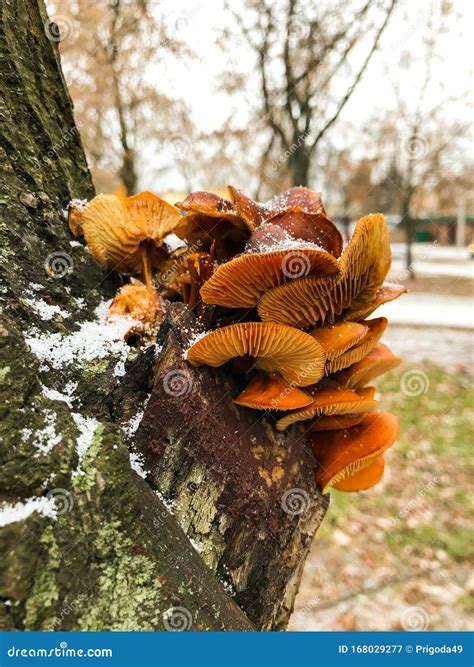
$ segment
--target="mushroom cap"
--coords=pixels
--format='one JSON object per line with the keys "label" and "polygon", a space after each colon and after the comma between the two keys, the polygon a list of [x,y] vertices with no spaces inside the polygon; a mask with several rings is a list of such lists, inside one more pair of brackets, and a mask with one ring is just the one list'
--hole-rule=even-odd
{"label": "mushroom cap", "polygon": [[328,360],[333,360],[358,343],[364,337],[369,328],[363,323],[346,321],[333,325],[317,328],[310,332],[310,335],[321,344],[327,355]]}
{"label": "mushroom cap", "polygon": [[203,214],[207,216],[220,218],[228,215],[236,218],[236,215],[232,203],[228,200],[221,197],[213,193],[204,191],[195,191],[190,194],[181,202],[176,202],[175,206],[187,213],[191,212]]}
{"label": "mushroom cap", "polygon": [[202,337],[189,348],[186,355],[187,360],[194,366],[204,364],[217,367],[236,357],[248,356],[256,358],[255,366],[262,370],[279,372],[285,381],[296,386],[308,386],[319,381],[324,373],[325,354],[321,346],[308,334],[283,324],[253,322],[244,322],[223,327],[215,330]]}
{"label": "mushroom cap", "polygon": [[143,243],[156,248],[162,245],[164,237],[175,230],[176,225],[182,219],[179,210],[151,192],[143,192],[131,197],[125,198],[112,195],[99,195],[93,198],[83,211],[83,231],[88,246],[92,254],[102,265],[125,272],[133,272],[139,270],[141,266],[140,248]]}
{"label": "mushroom cap", "polygon": [[290,385],[284,381],[282,377],[275,373],[267,373],[262,371],[255,376],[248,385],[234,401],[235,404],[251,408],[265,410],[290,410],[304,407],[312,402],[312,397],[300,389]]}
{"label": "mushroom cap", "polygon": [[267,223],[281,228],[296,239],[316,244],[329,252],[335,257],[339,257],[341,253],[343,243],[341,234],[333,222],[325,215],[321,213],[309,213],[304,211],[299,208],[294,208],[269,218]]}
{"label": "mushroom cap", "polygon": [[266,214],[265,208],[260,204],[247,197],[242,191],[230,185],[228,187],[228,191],[233,202],[233,206],[238,216],[244,221],[251,232],[254,232],[257,227],[265,220]]}
{"label": "mushroom cap", "polygon": [[107,317],[112,318],[115,316],[128,316],[135,320],[152,325],[156,323],[159,304],[159,299],[155,291],[142,285],[128,284],[123,286],[114,298],[108,310]]}
{"label": "mushroom cap", "polygon": [[385,412],[372,412],[358,425],[346,430],[312,433],[312,446],[314,455],[319,464],[316,476],[316,481],[324,491],[329,487],[341,482],[372,463],[394,443],[398,435],[399,427],[397,418],[392,414]]}
{"label": "mushroom cap", "polygon": [[68,208],[68,215],[67,220],[69,228],[72,233],[76,238],[83,235],[83,213],[88,201],[83,200],[74,199],[70,201]]}
{"label": "mushroom cap", "polygon": [[287,414],[276,423],[276,428],[281,431],[286,429],[290,424],[322,416],[351,414],[352,415],[362,412],[369,412],[375,408],[376,402],[370,392],[358,393],[344,387],[321,389],[314,394],[312,403],[304,408]]}
{"label": "mushroom cap", "polygon": [[311,423],[308,429],[310,431],[324,431],[346,429],[359,424],[365,417],[369,413],[364,412],[357,414],[335,415],[323,416],[316,419]]}
{"label": "mushroom cap", "polygon": [[382,455],[375,459],[372,463],[345,479],[333,484],[333,488],[340,491],[349,492],[357,492],[369,489],[376,485],[379,482],[383,475],[385,467],[385,463],[384,456]]}
{"label": "mushroom cap", "polygon": [[339,371],[358,362],[362,359],[376,346],[384,332],[387,325],[387,319],[382,317],[369,320],[365,320],[362,324],[366,325],[366,332],[356,345],[354,345],[338,356],[334,359],[326,361],[326,374],[328,375]]}
{"label": "mushroom cap", "polygon": [[391,283],[384,283],[376,292],[372,300],[368,306],[353,310],[351,309],[348,315],[351,319],[356,320],[364,319],[372,314],[379,306],[392,301],[398,298],[409,290],[405,286]]}
{"label": "mushroom cap", "polygon": [[277,286],[263,296],[258,306],[259,316],[265,321],[278,321],[303,327],[315,326],[318,322],[332,321],[349,307],[358,310],[368,305],[381,285],[390,267],[391,257],[387,225],[383,214],[372,214],[359,219],[353,235],[339,260],[341,272],[340,276],[325,278],[318,276],[308,276],[284,285]]}
{"label": "mushroom cap", "polygon": [[297,247],[289,247],[266,252],[252,252],[241,255],[219,266],[214,273],[210,280],[205,283],[201,290],[201,297],[205,303],[216,304],[233,308],[250,308],[256,305],[263,294],[276,285],[297,278],[301,275],[317,273],[333,274],[338,271],[338,264],[336,258],[323,249],[302,242],[293,244]]}
{"label": "mushroom cap", "polygon": [[380,375],[393,369],[401,364],[403,360],[395,356],[387,346],[379,342],[364,358],[332,376],[332,378],[339,384],[357,390]]}

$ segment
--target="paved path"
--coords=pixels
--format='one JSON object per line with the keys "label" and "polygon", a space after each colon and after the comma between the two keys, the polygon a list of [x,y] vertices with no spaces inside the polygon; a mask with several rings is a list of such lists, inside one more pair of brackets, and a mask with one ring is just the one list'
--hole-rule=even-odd
{"label": "paved path", "polygon": [[474,329],[474,301],[469,297],[445,295],[440,295],[433,293],[413,293],[403,294],[399,299],[378,308],[374,316],[386,316],[391,323],[436,327],[470,329]]}

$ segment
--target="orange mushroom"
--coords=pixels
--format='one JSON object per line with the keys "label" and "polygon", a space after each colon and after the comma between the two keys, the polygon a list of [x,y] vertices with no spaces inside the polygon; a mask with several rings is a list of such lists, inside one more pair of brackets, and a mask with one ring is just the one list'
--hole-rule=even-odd
{"label": "orange mushroom", "polygon": [[374,214],[363,217],[358,221],[353,235],[339,260],[341,276],[306,276],[292,282],[275,287],[263,295],[258,305],[258,312],[263,321],[278,321],[304,328],[316,325],[318,322],[333,321],[350,307],[356,310],[367,306],[373,299],[375,294],[382,284],[390,266],[391,258],[388,231],[384,216],[380,214]]}
{"label": "orange mushroom", "polygon": [[68,215],[67,220],[69,228],[72,233],[76,238],[83,235],[83,213],[85,208],[87,204],[87,200],[74,199],[69,203],[68,210]]}
{"label": "orange mushroom", "polygon": [[293,410],[308,405],[313,401],[312,397],[300,389],[291,385],[284,381],[282,377],[276,373],[267,373],[262,371],[258,373],[234,401],[236,404],[254,409],[267,410]]}
{"label": "orange mushroom", "polygon": [[339,371],[354,364],[364,358],[377,344],[383,334],[387,325],[387,318],[376,318],[371,320],[366,320],[362,323],[366,328],[366,333],[359,340],[357,344],[351,347],[334,359],[328,359],[326,366],[326,374],[328,375]]}
{"label": "orange mushroom", "polygon": [[378,343],[363,359],[332,376],[332,379],[341,385],[357,390],[380,375],[393,369],[402,363],[402,359],[394,355],[386,345]]}
{"label": "orange mushroom", "polygon": [[311,419],[315,417],[334,415],[341,415],[348,414],[352,415],[362,412],[366,413],[374,409],[376,405],[374,398],[374,390],[367,388],[365,392],[361,392],[357,393],[353,390],[342,387],[321,389],[315,393],[311,404],[306,407],[287,414],[280,419],[276,424],[276,428],[281,431],[285,430],[290,424]]}
{"label": "orange mushroom", "polygon": [[286,382],[298,387],[308,386],[319,381],[324,374],[325,354],[321,346],[308,334],[283,324],[254,322],[245,322],[226,326],[211,332],[198,339],[187,351],[186,358],[194,366],[205,364],[218,367],[237,357],[249,357],[255,359],[254,366],[262,370],[279,372]]}
{"label": "orange mushroom", "polygon": [[334,360],[358,343],[368,333],[368,327],[363,323],[359,323],[346,321],[338,324],[314,329],[309,334],[321,344],[327,355],[328,360]]}
{"label": "orange mushroom", "polygon": [[160,301],[156,291],[143,285],[128,284],[123,286],[113,300],[108,311],[108,318],[112,318],[115,316],[128,316],[135,320],[139,321],[146,325],[159,325],[164,318],[165,311],[160,307]]}
{"label": "orange mushroom", "polygon": [[369,489],[379,482],[383,475],[385,466],[384,456],[382,454],[370,464],[352,475],[341,481],[333,484],[333,488],[340,491],[349,492],[358,492]]}
{"label": "orange mushroom", "polygon": [[324,431],[346,429],[359,424],[365,417],[369,413],[363,412],[359,414],[332,415],[328,416],[323,416],[314,420],[307,429],[310,431]]}
{"label": "orange mushroom", "polygon": [[324,492],[330,487],[339,484],[373,463],[394,443],[398,435],[399,427],[397,417],[385,412],[372,412],[358,425],[347,430],[313,433],[312,438],[312,446],[314,455],[318,463],[316,478],[317,482]]}

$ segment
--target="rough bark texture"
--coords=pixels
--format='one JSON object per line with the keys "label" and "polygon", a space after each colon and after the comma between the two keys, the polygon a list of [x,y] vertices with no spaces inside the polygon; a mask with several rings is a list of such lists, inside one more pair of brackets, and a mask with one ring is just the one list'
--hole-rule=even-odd
{"label": "rough bark texture", "polygon": [[[148,485],[132,471],[123,433],[114,420],[131,416],[143,397],[150,368],[150,354],[130,350],[124,377],[113,375],[118,359],[113,355],[87,362],[71,363],[59,370],[46,362],[40,363],[25,342],[25,335],[60,335],[65,344],[81,321],[93,320],[95,306],[115,289],[83,247],[71,241],[62,212],[71,197],[90,197],[94,191],[73,118],[71,103],[62,78],[56,44],[49,41],[47,35],[54,34],[42,2],[4,0],[0,6],[0,162],[1,308],[1,459],[0,508],[49,495],[58,499],[56,520],[35,512],[2,528],[0,539],[0,629],[150,630],[171,627],[204,630],[236,629],[251,630],[253,626],[198,556],[175,519]],[[80,475],[76,474],[79,430],[72,413],[96,420]],[[69,381],[78,385],[69,403],[51,398],[51,390],[62,392]],[[52,429],[58,441],[48,452],[37,445]],[[40,311],[51,305],[60,307],[47,319],[37,312],[40,303]]]}
{"label": "rough bark texture", "polygon": [[196,330],[193,315],[181,304],[172,304],[157,343],[162,348],[158,358],[153,389],[137,434],[138,445],[145,458],[150,481],[173,503],[184,530],[197,546],[205,562],[219,577],[228,581],[237,601],[257,627],[263,629],[281,629],[286,627],[293,605],[306,555],[327,507],[327,498],[321,495],[315,483],[315,464],[305,437],[296,428],[285,435],[275,430],[272,416],[236,406],[232,400],[242,388],[241,380],[221,369],[191,368],[182,356]]}
{"label": "rough bark texture", "polygon": [[[0,516],[4,516],[5,505],[24,507],[30,498],[58,500],[56,519],[34,511],[2,528],[0,539],[0,628],[7,629],[145,630],[187,627],[199,630],[284,628],[311,540],[327,504],[315,488],[313,463],[303,443],[296,436],[278,437],[267,418],[235,407],[229,397],[237,388],[224,372],[189,368],[181,357],[187,329],[195,325],[180,305],[174,305],[160,335],[161,354],[156,358],[154,346],[144,350],[130,349],[126,359],[114,352],[57,365],[32,353],[28,339],[54,340],[65,350],[82,323],[95,320],[95,308],[117,290],[117,279],[104,274],[82,245],[71,239],[62,212],[72,197],[89,198],[94,192],[61,72],[54,28],[50,26],[42,1],[6,0],[0,4],[0,176],[1,308],[0,343],[1,455]],[[137,439],[151,472],[147,484],[131,468],[128,447],[132,445],[120,425],[140,415],[153,384],[153,389]],[[177,398],[172,371],[191,379],[192,389]],[[296,496],[283,496],[292,487],[303,491],[303,512]],[[81,420],[90,420],[89,432],[81,430]],[[76,468],[82,450],[81,471]]]}

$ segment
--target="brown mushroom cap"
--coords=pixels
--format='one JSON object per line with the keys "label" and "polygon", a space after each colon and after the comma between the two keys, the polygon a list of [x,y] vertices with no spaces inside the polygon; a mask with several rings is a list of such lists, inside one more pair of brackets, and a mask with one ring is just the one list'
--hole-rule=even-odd
{"label": "brown mushroom cap", "polygon": [[376,292],[382,284],[390,266],[391,258],[388,232],[384,216],[380,214],[373,214],[363,217],[358,221],[353,235],[339,261],[341,275],[328,278],[317,276],[307,276],[286,284],[275,287],[264,295],[258,305],[259,316],[265,321],[277,321],[299,326],[305,328],[327,320],[332,321],[350,306],[356,310],[367,306],[373,299]]}
{"label": "brown mushroom cap", "polygon": [[67,220],[69,228],[72,233],[76,238],[83,235],[83,213],[85,208],[87,204],[86,200],[73,199],[69,204],[68,209],[68,216]]}
{"label": "brown mushroom cap", "polygon": [[314,329],[309,334],[321,344],[327,355],[328,360],[333,360],[358,343],[365,335],[368,331],[368,327],[364,324],[347,321],[338,324]]}
{"label": "brown mushroom cap", "polygon": [[329,253],[316,246],[310,248],[311,244],[297,243],[292,247],[264,252],[251,252],[235,258],[219,266],[209,281],[207,281],[201,290],[201,297],[205,303],[216,304],[233,308],[250,308],[256,305],[263,294],[276,285],[294,279],[291,277],[316,273],[333,274],[338,271],[338,264],[336,259]]}
{"label": "brown mushroom cap", "polygon": [[88,246],[92,254],[102,265],[125,272],[136,272],[142,267],[142,248],[148,245],[152,250],[161,246],[166,235],[173,232],[181,217],[179,210],[151,192],[144,192],[131,197],[124,198],[113,195],[99,195],[93,198],[83,211],[83,231]]}
{"label": "brown mushroom cap", "polygon": [[359,393],[343,387],[322,389],[314,394],[312,403],[305,408],[289,413],[276,422],[276,428],[281,431],[286,429],[290,424],[311,419],[315,417],[326,416],[331,415],[356,414],[360,412],[369,412],[375,408],[376,402],[369,392],[363,393]]}
{"label": "brown mushroom cap", "polygon": [[236,404],[254,409],[269,410],[291,410],[303,407],[312,402],[312,397],[296,387],[290,385],[284,381],[282,377],[275,373],[267,373],[262,371],[255,376],[249,384],[234,401]]}
{"label": "brown mushroom cap", "polygon": [[343,431],[334,431],[314,433],[312,437],[313,453],[319,465],[316,476],[316,481],[324,491],[329,487],[339,483],[371,464],[393,444],[398,436],[399,427],[397,417],[385,412],[372,412],[358,425]]}
{"label": "brown mushroom cap", "polygon": [[236,357],[255,357],[255,367],[263,370],[279,372],[285,381],[296,386],[308,386],[319,381],[324,373],[325,354],[320,345],[308,334],[283,324],[253,322],[244,322],[223,327],[207,334],[195,342],[187,351],[186,358],[194,367],[202,364],[217,367]]}
{"label": "brown mushroom cap", "polygon": [[190,194],[181,202],[176,202],[174,206],[188,213],[190,212],[201,213],[207,216],[220,218],[229,215],[234,218],[236,216],[235,211],[231,202],[213,193],[204,191],[195,191]]}
{"label": "brown mushroom cap", "polygon": [[348,315],[351,319],[356,320],[364,319],[371,315],[379,306],[392,301],[398,298],[409,290],[405,286],[389,283],[384,283],[377,291],[369,305],[355,310],[351,309]]}
{"label": "brown mushroom cap", "polygon": [[326,361],[326,375],[335,373],[356,363],[365,357],[377,344],[384,332],[387,325],[387,318],[375,318],[363,322],[367,329],[365,334],[356,345],[352,346],[343,353],[334,359]]}
{"label": "brown mushroom cap", "polygon": [[382,455],[375,459],[372,463],[345,479],[333,484],[333,488],[340,491],[349,492],[357,492],[370,489],[378,483],[382,477],[384,472],[385,464],[384,456]]}
{"label": "brown mushroom cap", "polygon": [[403,360],[395,356],[385,344],[378,343],[364,358],[331,377],[339,384],[357,390],[378,376],[393,369],[401,364]]}

